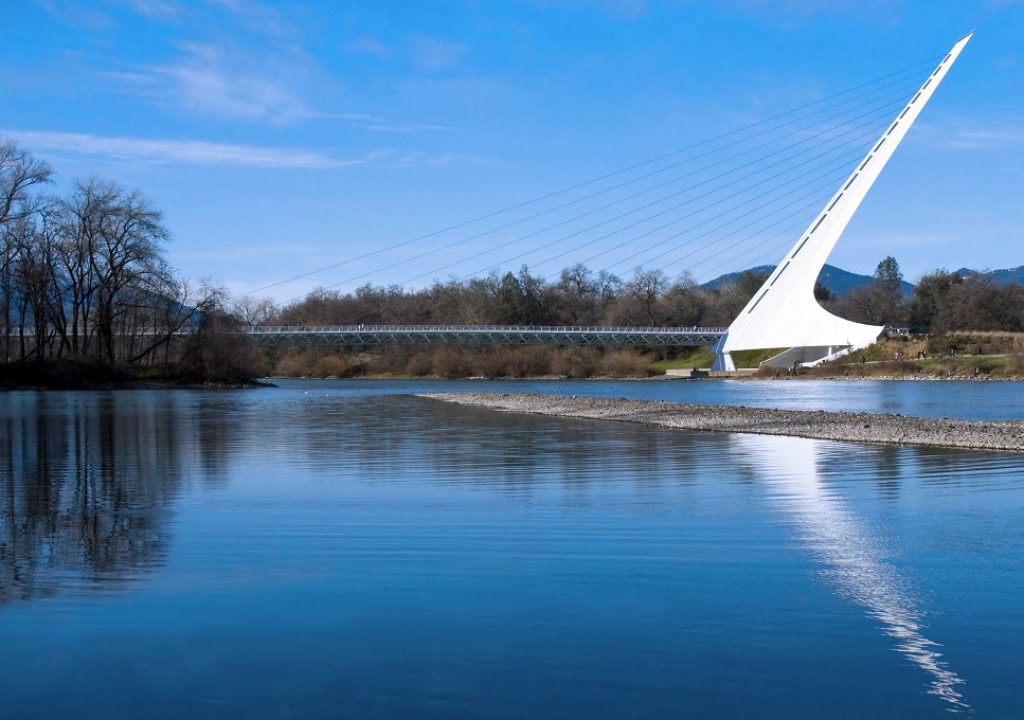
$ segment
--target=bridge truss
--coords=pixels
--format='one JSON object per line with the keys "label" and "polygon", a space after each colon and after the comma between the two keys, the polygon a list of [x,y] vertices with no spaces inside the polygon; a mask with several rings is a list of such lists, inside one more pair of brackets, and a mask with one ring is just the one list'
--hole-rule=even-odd
{"label": "bridge truss", "polygon": [[345,326],[255,326],[244,329],[244,333],[259,347],[348,347],[393,345],[510,346],[544,345],[554,346],[625,347],[654,348],[713,346],[725,333],[727,328],[687,327],[584,327],[453,325],[351,325]]}

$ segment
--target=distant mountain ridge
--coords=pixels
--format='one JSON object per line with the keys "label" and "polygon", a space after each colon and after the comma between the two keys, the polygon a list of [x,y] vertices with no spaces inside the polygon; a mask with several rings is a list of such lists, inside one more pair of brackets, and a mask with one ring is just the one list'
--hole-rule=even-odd
{"label": "distant mountain ridge", "polygon": [[[863,275],[847,271],[832,265],[826,264],[819,275],[818,282],[836,295],[842,296],[860,287],[870,284],[874,278],[869,275]],[[728,273],[718,277],[701,285],[704,289],[716,289],[724,285],[735,282],[742,272],[748,272],[770,274],[776,267],[772,265],[762,265],[744,271]],[[901,289],[905,295],[913,293],[914,285],[904,280],[901,284]]]}
{"label": "distant mountain ridge", "polygon": [[999,285],[1008,284],[1024,284],[1024,265],[1014,268],[979,271],[966,268],[961,268],[955,272],[964,278],[973,276],[990,280],[994,283]]}
{"label": "distant mountain ridge", "polygon": [[[831,265],[825,264],[817,280],[835,295],[842,296],[860,287],[871,284],[873,276],[853,273]],[[1010,268],[980,271],[967,268],[960,268],[954,272],[964,278],[975,277],[989,280],[997,285],[1012,284],[1024,284],[1024,265],[1014,268]],[[743,272],[770,274],[776,267],[771,265],[762,265],[743,271],[727,273],[700,285],[706,289],[716,289],[730,283],[734,283]],[[904,280],[901,284],[902,293],[909,295],[913,293],[915,285]]]}

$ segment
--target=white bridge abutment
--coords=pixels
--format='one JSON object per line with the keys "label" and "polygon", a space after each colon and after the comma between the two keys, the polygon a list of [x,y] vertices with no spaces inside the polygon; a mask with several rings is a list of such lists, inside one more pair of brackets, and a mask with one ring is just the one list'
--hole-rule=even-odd
{"label": "white bridge abutment", "polygon": [[835,316],[820,306],[814,296],[814,287],[819,274],[840,237],[873,184],[916,119],[972,36],[973,31],[956,43],[832,197],[783,258],[729,327],[726,335],[716,346],[715,370],[735,370],[732,352],[785,347],[793,349],[768,361],[772,367],[792,367],[793,363],[814,364],[842,352],[848,352],[872,344],[882,333],[884,327],[861,324]]}

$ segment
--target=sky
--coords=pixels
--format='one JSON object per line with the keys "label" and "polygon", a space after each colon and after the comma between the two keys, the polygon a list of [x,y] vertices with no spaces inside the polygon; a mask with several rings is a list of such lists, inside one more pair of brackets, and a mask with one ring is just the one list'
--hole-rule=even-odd
{"label": "sky", "polygon": [[[894,255],[910,281],[935,268],[1000,268],[1024,265],[1024,1],[1002,0],[904,2],[867,0],[518,0],[426,0],[347,2],[227,0],[27,0],[5,4],[5,41],[0,49],[0,138],[13,139],[54,166],[53,192],[66,192],[75,179],[94,175],[143,191],[161,211],[172,236],[166,256],[186,277],[210,279],[237,294],[252,291],[284,301],[320,285],[351,289],[365,282],[412,285],[522,264],[513,244],[499,252],[495,236],[430,234],[782,113],[937,56],[972,29],[976,34],[876,184],[829,261],[851,271],[871,273],[882,256]],[[729,255],[716,273],[743,269],[753,258]],[[564,266],[587,255],[565,253]]]}

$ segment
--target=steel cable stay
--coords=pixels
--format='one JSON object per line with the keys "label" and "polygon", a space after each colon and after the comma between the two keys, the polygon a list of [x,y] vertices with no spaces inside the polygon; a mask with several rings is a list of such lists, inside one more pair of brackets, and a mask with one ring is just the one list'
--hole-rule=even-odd
{"label": "steel cable stay", "polygon": [[[712,177],[686,187],[616,216],[607,219],[583,229],[557,239],[554,243],[562,242],[649,208],[730,175],[748,167],[757,166],[765,159],[785,153],[806,142],[831,133],[837,128],[829,128],[783,148],[773,151]],[[709,196],[722,189],[733,185],[766,170],[777,166],[802,155],[809,151],[828,146],[830,139],[817,144],[793,154],[784,155],[782,159],[768,165],[762,166],[756,171],[671,207],[667,211],[673,210]],[[836,135],[832,135],[832,140],[877,121],[878,117],[887,117],[891,112],[892,102],[888,105],[877,107],[866,113],[850,120],[860,119],[868,115],[873,115],[872,120]],[[501,262],[467,275],[469,277],[485,273],[511,262],[550,246],[553,243],[549,242],[543,246],[506,259]],[[439,272],[459,264],[468,259],[481,256],[500,248],[499,246],[462,258],[458,261],[437,269],[433,272]],[[566,223],[561,223],[539,231],[507,241],[502,246],[513,244],[531,238]],[[719,165],[746,154],[741,153],[707,167]],[[593,213],[584,213],[571,219],[573,221],[587,216]],[[644,221],[663,215],[664,211],[647,217]],[[596,213],[618,203],[612,203],[595,210]],[[649,191],[644,191],[625,199],[632,199]],[[424,277],[420,275],[405,281],[409,282]],[[451,245],[440,249],[450,249]],[[626,226],[625,230],[636,225]],[[657,189],[660,185],[651,189]]]}
{"label": "steel cable stay", "polygon": [[[818,132],[786,147],[768,153],[760,157],[713,177],[687,187],[659,199],[560,238],[557,242],[572,238],[672,198],[696,188],[727,176],[744,168],[755,165],[767,158],[784,153],[801,144],[833,132],[839,125]],[[401,285],[462,264],[465,260],[483,256],[511,244],[521,242],[570,223],[608,209],[622,201],[620,199],[565,220],[467,256],[462,256],[459,260],[414,277],[405,279]],[[348,283],[368,277],[380,272],[404,265],[459,246],[468,242],[489,235],[490,231],[451,242],[402,259],[384,266],[380,266],[322,287],[321,289],[332,289]],[[890,102],[886,105],[874,107],[870,110],[846,121],[850,122],[868,115],[879,115],[888,117],[895,103]],[[732,159],[746,155],[751,151],[744,151],[712,165],[719,165]],[[899,95],[901,104],[906,92],[901,91],[892,95]],[[813,149],[826,145],[827,141],[811,147]],[[629,197],[636,197],[650,191],[648,190]],[[489,271],[489,269],[468,275],[469,276]],[[762,145],[753,150],[763,149]],[[682,175],[679,179],[690,175]]]}
{"label": "steel cable stay", "polygon": [[[746,199],[737,205],[731,206],[729,211],[719,213],[694,224],[681,231],[632,254],[612,265],[616,265],[628,261],[665,243],[722,218],[734,211],[762,198],[771,196],[771,200],[754,209],[768,206],[795,192],[805,188],[824,177],[831,177],[835,173],[826,173],[815,178],[784,193],[776,194],[777,190],[785,188],[810,175],[813,170],[790,179]],[[671,227],[680,221],[701,214],[714,205],[690,213],[631,238],[620,245],[595,254],[578,262],[584,265],[639,240]],[[536,267],[541,267],[609,236],[603,236],[592,241],[549,256],[537,263]],[[815,164],[815,169],[841,162],[849,162],[860,151],[859,147],[827,162]],[[724,202],[743,195],[755,186],[751,186],[723,198],[719,202]],[[721,229],[734,220],[729,219],[714,228]],[[557,276],[553,273],[546,276],[544,280],[550,280]],[[769,180],[785,175],[785,172],[769,178]],[[609,266],[598,272],[608,271],[613,266]]]}
{"label": "steel cable stay", "polygon": [[[808,198],[814,197],[819,205],[821,195],[847,175],[843,170],[839,173],[832,171],[817,176],[812,180],[792,190],[781,197],[794,194],[812,184],[817,183],[810,192],[795,199],[761,217],[758,221],[770,217],[777,212],[784,210]],[[690,239],[683,243],[650,258],[646,262],[660,258],[690,245],[695,241],[704,239],[738,219],[770,206],[778,201],[777,197],[735,218],[730,219]],[[682,257],[689,257],[703,250],[715,247],[723,239],[716,239],[710,243],[702,244]],[[638,255],[653,248],[648,248],[639,253],[610,264],[599,271],[606,272],[616,265],[632,260]],[[657,245],[663,245],[667,242],[679,239],[687,232],[703,223],[699,223],[668,238]],[[848,162],[856,160],[858,151],[853,151],[845,156],[842,160]],[[629,272],[635,272],[643,269],[645,263],[641,263],[630,268]],[[677,262],[683,258],[678,258],[659,268],[663,270],[667,267]],[[744,229],[752,225],[748,224],[738,229]],[[822,178],[826,181],[818,183]]]}
{"label": "steel cable stay", "polygon": [[[690,238],[681,244],[661,253],[645,262],[633,266],[629,272],[634,273],[642,271],[648,262],[693,244],[725,229],[731,224],[754,212],[770,207],[778,202],[779,198],[774,198],[769,201],[747,211],[737,217],[730,218]],[[786,193],[782,197],[813,187],[811,191],[792,199],[762,216],[760,220],[768,219],[774,214],[787,210],[808,197],[820,197],[820,193],[825,192],[839,175],[833,172],[824,174]],[[687,255],[694,255],[712,248],[724,238],[717,237],[698,246]],[[636,253],[597,271],[608,273],[615,265],[628,261],[633,262],[640,253]],[[663,270],[678,261],[674,260],[657,269]],[[677,239],[686,233],[676,233],[671,239]],[[690,232],[699,226],[693,226],[685,232]],[[824,184],[816,182],[825,178]],[[723,215],[711,219],[717,219],[725,216]],[[725,234],[725,239],[732,236]]]}
{"label": "steel cable stay", "polygon": [[[783,218],[782,221],[790,219],[798,214],[810,211],[821,204],[821,193],[826,192],[845,176],[835,174],[829,181],[818,186],[813,192],[803,195],[794,202],[797,202],[812,197],[816,198]],[[758,238],[758,232],[752,234],[733,243],[709,255],[704,259],[693,264],[685,270],[674,274],[679,275],[689,271],[707,261],[739,246],[744,243]],[[702,250],[713,249],[723,238],[704,246],[690,251],[659,268],[663,272],[669,267],[695,255]],[[764,227],[764,229],[772,228],[777,222]]]}
{"label": "steel cable stay", "polygon": [[[725,188],[751,178],[770,168],[791,160],[795,156],[790,156],[781,161],[770,165],[718,187],[696,198],[692,198],[593,239],[588,240],[538,262],[535,267],[540,267],[552,261],[650,221],[665,214],[689,204],[694,200],[713,195]],[[669,227],[681,221],[700,214],[728,200],[736,198],[766,182],[785,176],[796,168],[823,160],[836,151],[837,146],[830,146],[827,150],[790,167],[775,175],[760,180],[754,185],[747,187],[676,218],[669,222],[626,241],[625,245]],[[582,233],[580,232],[523,252],[475,272],[462,276],[462,278],[478,276],[497,269],[510,262],[519,260]],[[862,152],[865,137],[874,137],[878,130],[878,122],[866,123],[854,129],[872,126],[872,130],[842,144],[839,148],[854,146],[858,153]],[[752,199],[756,199],[812,173],[813,169],[797,175]],[[461,263],[468,258],[461,258],[458,262],[406,280],[411,282]],[[489,248],[468,257],[478,257],[494,250]],[[822,143],[812,149],[828,144]],[[835,160],[825,163],[831,164]]]}
{"label": "steel cable stay", "polygon": [[[726,187],[751,178],[767,169],[763,168],[695,198],[691,198],[592,239],[587,240],[558,254],[555,258],[566,255],[643,224],[687,205],[698,199],[716,194]],[[764,182],[781,177],[792,171],[792,166],[774,176],[761,180],[755,185],[746,187],[730,195],[678,217],[633,239],[642,238],[706,211],[711,207],[744,194]],[[466,260],[485,256],[511,243],[507,242],[500,246],[482,250],[448,264],[405,279],[398,285],[404,285],[427,277],[434,276],[447,269],[463,264]],[[554,243],[548,242],[543,245],[504,259],[500,262],[454,279],[464,279],[484,274],[539,251],[550,248]],[[364,277],[368,277],[380,271],[400,266],[420,257],[397,261],[389,266],[376,269],[322,288],[330,289]],[[555,244],[573,238],[633,213],[636,209],[558,239]],[[820,160],[836,150],[830,147],[827,151],[799,164],[806,165]],[[862,137],[855,141],[857,154],[863,151]],[[539,267],[554,258],[548,258],[538,263]],[[803,173],[789,182],[809,174]],[[788,183],[783,183],[775,188],[783,187]]]}
{"label": "steel cable stay", "polygon": [[[793,236],[787,236],[787,238],[783,243],[773,246],[747,261],[750,263],[754,263],[781,255],[783,251],[791,246],[793,242]],[[711,279],[714,273],[724,268],[728,265],[735,264],[737,257],[746,257],[751,252],[761,248],[753,248],[742,253],[738,256],[732,257],[703,272]],[[802,221],[791,226],[791,230],[801,230],[807,227],[807,221]],[[781,236],[774,236],[767,239],[769,241]],[[809,218],[813,218],[812,214]]]}
{"label": "steel cable stay", "polygon": [[[763,242],[771,241],[784,236],[791,237],[792,232],[806,225],[805,215],[821,204],[815,199],[773,222],[746,236],[733,245],[737,246],[754,239],[759,239]],[[686,278],[696,280],[696,276],[691,272],[694,267],[698,267],[706,261],[701,260],[678,272],[665,274],[670,278],[670,283],[677,283]],[[785,225],[766,238],[762,237],[764,232],[793,219],[798,219]],[[707,280],[713,280],[715,276],[710,276]],[[668,266],[659,269],[664,272]]]}
{"label": "steel cable stay", "polygon": [[[686,178],[691,177],[709,169],[726,163],[734,159],[764,148],[767,144],[746,150],[714,163],[702,167],[697,171],[689,172],[632,194],[618,199],[553,224],[518,237],[510,242],[519,242],[529,239],[592,215],[642,196],[661,188],[666,187]],[[594,198],[611,191],[633,184],[637,180],[630,180],[615,186],[567,203],[552,209],[541,212],[524,219],[511,222],[505,224],[424,252],[406,260],[410,261],[419,259],[435,252],[440,252],[495,233],[551,213],[556,210],[565,208],[583,201]],[[684,161],[660,169],[637,179],[647,179],[655,175],[691,162],[695,158],[691,158]],[[883,96],[887,98],[894,97],[904,98],[907,93],[905,88]],[[700,185],[689,186],[690,187],[661,199],[653,204],[675,196]],[[611,219],[605,222],[613,221],[649,206],[642,206],[637,209]],[[765,155],[761,159],[769,157],[791,147]],[[717,149],[697,157],[704,157],[718,152]],[[849,119],[847,123],[865,116],[862,115]],[[594,228],[589,228],[567,237],[571,237]],[[389,269],[395,266],[389,266],[382,269]],[[817,135],[807,139],[812,139]]]}
{"label": "steel cable stay", "polygon": [[[767,251],[754,260],[766,257],[777,248],[786,247],[785,243],[791,243],[793,233],[806,227],[806,213],[812,212],[815,208],[821,206],[811,202],[801,208],[785,218],[798,217],[796,221],[785,226],[766,238],[762,238],[762,242],[770,242],[783,237],[787,238],[783,245],[773,246],[773,250]],[[733,264],[734,257],[722,262],[710,269],[698,275],[693,274],[690,270],[701,265],[705,261],[700,261],[685,269],[669,275],[671,283],[677,283],[687,277],[694,282],[699,284],[698,278],[703,276],[705,284],[719,276],[714,273],[719,272],[728,265]],[[760,248],[750,248],[739,256],[743,256]]]}
{"label": "steel cable stay", "polygon": [[[782,243],[769,246],[766,250],[764,244],[780,236],[778,235],[767,238],[757,247],[747,249],[737,254],[730,254],[727,258],[700,273],[710,279],[728,265],[736,266],[740,258],[748,258],[752,252],[759,252],[754,257],[747,259],[744,263],[753,266],[762,261],[779,258],[785,249],[791,247],[797,231],[807,228],[806,223],[792,225],[793,235],[788,235]],[[726,247],[694,264],[677,274],[676,279],[684,274],[692,274],[693,269],[708,262],[714,258],[722,255],[736,247],[734,245]],[[811,215],[807,219],[807,223],[815,216]],[[671,265],[679,260],[675,259]],[[773,265],[772,270],[777,266]]]}
{"label": "steel cable stay", "polygon": [[[636,183],[719,152],[723,149],[734,147],[750,140],[747,138],[650,172],[642,176],[615,185],[520,219],[509,222],[430,250],[409,260],[419,259],[430,253],[444,251],[473,240],[479,239],[600,196]],[[689,172],[632,194],[605,204],[519,237],[513,243],[528,239],[636,198],[700,173],[709,169],[768,146],[769,142],[732,155],[720,161],[704,166],[693,172]],[[874,101],[896,97],[902,98],[917,85],[907,86],[873,99]],[[354,258],[348,262],[355,262],[378,252],[376,252]],[[769,132],[784,126],[780,125],[763,132]],[[853,118],[847,121],[859,119],[862,115]]]}
{"label": "steel cable stay", "polygon": [[[926,60],[772,116],[620,169],[519,203],[351,258],[289,277],[234,296],[240,298],[391,251],[539,203],[667,159],[725,138],[731,137],[774,121],[807,110],[865,88],[872,89],[789,121],[736,141],[726,147],[737,146],[752,139],[796,123],[905,81],[909,75],[931,64],[935,58]],[[492,229],[472,239],[517,225],[655,175],[683,163],[679,163],[547,210]],[[701,158],[719,150],[703,153]],[[878,85],[887,79],[892,81]]]}
{"label": "steel cable stay", "polygon": [[[815,170],[839,162],[848,163],[859,158],[862,154],[864,145],[864,139],[873,137],[877,130],[870,130],[844,145],[854,145],[853,149],[836,158],[815,164]],[[723,217],[727,214],[721,213],[678,233],[667,237],[649,246],[615,262],[601,269],[608,272],[613,267],[632,260],[642,254],[680,237],[687,232],[701,226],[709,221]],[[733,207],[737,209],[752,201],[771,195],[775,191],[809,175],[813,170],[809,171],[765,191],[746,200],[740,204]],[[675,223],[670,223],[643,234],[632,238],[619,248],[611,248],[586,258],[580,262],[585,265],[593,260],[608,254],[630,243],[664,229]],[[563,256],[568,253],[559,253],[558,255],[552,256],[538,263],[539,267]],[[832,177],[835,173],[826,173],[815,178],[810,182],[814,182],[824,177]],[[728,200],[741,195],[751,188],[739,192],[722,199]],[[817,156],[799,164],[805,165],[820,159]],[[778,199],[790,194],[796,190],[790,191],[774,197]],[[769,180],[782,176],[785,172],[767,179]],[[809,182],[795,189],[797,190],[807,187]],[[687,245],[691,241],[686,242],[671,251]],[[631,271],[642,269],[642,265],[631,269]]]}
{"label": "steel cable stay", "polygon": [[[760,163],[764,158],[779,154],[807,141],[815,139],[823,135],[832,135],[830,139],[817,144],[794,155],[792,154],[775,163],[765,166],[728,184],[732,185],[755,176],[772,167],[777,166],[807,152],[828,146],[827,150],[798,165],[804,165],[827,156],[837,149],[833,144],[835,137],[842,137],[860,128],[874,125],[877,133],[877,120],[891,114],[893,103],[873,108],[871,112],[880,116],[865,123],[843,131],[837,136],[833,133],[843,125],[827,128],[801,140],[781,150],[771,152],[761,157],[713,177],[661,198],[657,200],[565,236],[554,242],[561,242],[576,237],[639,211],[653,206],[693,189],[716,181],[740,170]],[[432,249],[414,256],[349,277],[320,289],[330,289],[371,276],[382,271],[398,267],[459,245],[461,240],[448,245]],[[533,233],[527,236],[519,237],[490,248],[459,258],[459,260],[406,279],[400,284],[404,284],[433,275],[461,264],[467,260],[494,252],[514,242],[519,242],[540,233]],[[723,185],[697,198],[693,198],[632,223],[597,239],[602,239],[637,226],[663,215],[698,199],[714,194],[728,185]],[[473,273],[467,274],[462,277],[471,277],[488,271],[503,264],[520,258],[551,246],[552,243],[547,243],[543,246],[503,260],[503,262]],[[773,177],[780,176],[792,171],[793,167]],[[597,240],[592,240],[574,249],[579,249]],[[861,147],[861,139],[853,140]],[[713,203],[702,210],[713,206],[718,203]],[[838,146],[843,147],[850,142]],[[586,213],[579,217],[586,217]],[[288,302],[299,298],[294,298]]]}
{"label": "steel cable stay", "polygon": [[[747,261],[751,264],[774,257],[778,257],[783,251],[791,246],[793,241],[793,236],[788,236],[784,242],[773,246]],[[712,280],[714,273],[723,269],[728,265],[734,265],[738,258],[746,257],[752,252],[761,248],[752,248],[733,256],[702,272]],[[791,226],[792,230],[804,230],[814,215],[810,215],[804,220]],[[697,263],[687,269],[684,273],[704,263],[714,255]],[[774,236],[766,239],[767,242],[780,236]],[[811,208],[816,207],[820,210],[820,202],[818,206],[807,206]]]}
{"label": "steel cable stay", "polygon": [[[722,270],[731,265],[735,265],[738,258],[746,257],[751,253],[761,248],[751,248],[735,257],[726,260],[702,272],[698,275],[691,275],[695,277],[704,277],[706,282],[712,280],[716,277],[715,272]],[[792,244],[792,235],[787,235],[785,241],[756,256],[745,262],[752,264],[745,270],[752,270],[760,260],[767,260],[772,254],[777,252],[781,253],[782,250]],[[674,280],[690,272],[691,268],[701,265],[697,263],[687,269],[675,274]],[[801,229],[801,223],[795,223],[787,229],[794,231]],[[767,242],[783,236],[779,234],[766,238]],[[805,228],[806,223],[802,223]]]}

